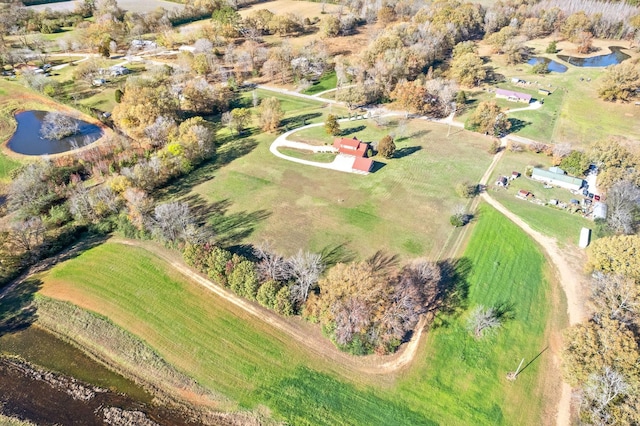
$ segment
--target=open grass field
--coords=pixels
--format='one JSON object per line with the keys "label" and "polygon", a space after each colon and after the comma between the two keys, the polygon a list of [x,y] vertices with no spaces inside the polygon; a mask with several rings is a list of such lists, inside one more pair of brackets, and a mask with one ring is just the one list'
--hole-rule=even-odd
{"label": "open grass field", "polygon": [[[548,168],[551,164],[550,158],[543,154],[537,154],[530,152],[512,152],[506,151],[489,181],[491,196],[497,199],[507,208],[520,217],[534,229],[544,234],[557,238],[559,243],[577,245],[581,227],[593,228],[593,222],[576,214],[572,214],[567,211],[522,200],[515,197],[518,191],[522,189],[532,192],[537,200],[548,202],[551,198],[567,203],[573,198],[581,198],[564,189],[558,188],[546,189],[541,182],[534,181],[523,175],[527,166],[532,166]],[[521,177],[511,182],[508,189],[496,188],[493,185],[499,176],[510,176],[513,170],[522,173]]]}
{"label": "open grass field", "polygon": [[303,150],[292,148],[279,147],[278,151],[285,155],[296,158],[304,159],[310,161],[320,162],[325,163],[330,163],[335,160],[337,154],[329,153],[315,153],[310,151]]}
{"label": "open grass field", "polygon": [[[285,254],[291,254],[302,248],[319,251],[327,247],[343,246],[360,257],[369,256],[381,247],[404,258],[423,256],[436,258],[452,229],[448,221],[453,207],[467,202],[455,194],[455,186],[462,181],[477,182],[492,160],[486,150],[491,140],[479,135],[461,131],[446,138],[446,125],[417,121],[409,124],[406,137],[398,140],[396,157],[390,160],[376,159],[375,172],[366,176],[337,172],[294,163],[274,157],[268,149],[275,136],[259,133],[254,136],[232,141],[220,148],[221,157],[233,156],[234,160],[215,170],[201,183],[194,188],[192,193],[201,196],[206,202],[225,207],[226,216],[214,219],[213,228],[225,240],[224,231],[230,222],[246,219],[246,233],[232,243],[271,241]],[[367,132],[376,136],[375,141],[392,129],[372,130],[373,124],[365,120],[348,123],[361,130],[354,134],[366,141]],[[288,120],[300,115],[321,114],[312,110],[292,110],[285,104]],[[252,150],[241,157],[233,154],[251,143]],[[332,137],[325,135],[326,140],[331,143]],[[323,119],[317,116],[311,122]]]}
{"label": "open grass field", "polygon": [[[195,377],[202,386],[224,393],[245,408],[263,407],[275,417],[296,425],[375,424],[413,425],[448,424],[537,425],[542,423],[553,424],[553,401],[558,374],[553,368],[550,350],[535,358],[547,345],[550,332],[564,320],[551,315],[559,297],[548,285],[544,258],[527,236],[491,208],[484,206],[481,211],[458,271],[469,284],[467,306],[505,304],[511,306],[513,317],[497,333],[478,342],[465,329],[466,315],[446,318],[425,340],[413,365],[398,376],[386,378],[370,377],[346,371],[310,353],[291,339],[172,272],[167,264],[142,249],[107,242],[55,267],[41,277],[44,283],[41,292],[47,296],[68,301],[108,317],[116,324],[141,337],[179,370]],[[528,364],[515,382],[507,382],[505,375],[514,370],[523,356]]]}
{"label": "open grass field", "polygon": [[[606,72],[606,68],[589,68],[577,67],[563,62],[554,54],[543,53],[551,38],[528,41],[527,45],[534,49],[534,55],[548,57],[567,66],[568,70],[564,73],[553,72],[543,76],[531,74],[532,67],[526,63],[509,66],[505,64],[504,58],[498,55],[490,55],[487,64],[495,68],[495,72],[504,76],[507,82],[514,76],[532,82],[538,82],[542,86],[555,92],[550,96],[545,96],[545,103],[542,109],[535,111],[514,112],[508,116],[522,121],[523,126],[517,131],[519,135],[540,141],[557,143],[568,142],[577,147],[585,147],[596,141],[612,136],[621,136],[640,141],[640,109],[632,103],[616,103],[601,101],[596,94]],[[593,43],[598,50],[594,55],[610,53],[606,46],[615,45],[628,46],[627,42],[604,40],[597,40]],[[575,46],[571,43],[564,41],[558,43],[559,54],[571,55],[575,54]],[[477,96],[475,103],[493,98],[490,93],[474,90]],[[527,89],[510,87],[508,83],[500,86],[528,93]],[[456,119],[465,121],[473,107]],[[481,45],[481,54],[488,54],[486,46]],[[637,53],[627,50],[634,57],[638,57]]]}

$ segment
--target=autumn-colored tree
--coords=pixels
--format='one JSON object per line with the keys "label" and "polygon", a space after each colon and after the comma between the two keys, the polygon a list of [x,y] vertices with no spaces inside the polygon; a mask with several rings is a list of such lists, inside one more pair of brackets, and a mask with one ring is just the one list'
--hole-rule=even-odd
{"label": "autumn-colored tree", "polygon": [[387,5],[380,8],[377,14],[377,18],[380,23],[386,25],[394,21],[397,17],[395,10],[392,6]]}
{"label": "autumn-colored tree", "polygon": [[626,101],[630,100],[633,96],[637,96],[637,90],[640,85],[640,63],[632,61],[626,61],[616,65],[608,67],[598,92],[600,97],[607,101],[615,101],[617,100]]}
{"label": "autumn-colored tree", "polygon": [[481,133],[492,135],[501,135],[511,128],[511,124],[506,115],[498,105],[493,101],[486,101],[480,103],[469,119],[467,124],[469,129]]}
{"label": "autumn-colored tree", "polygon": [[638,365],[640,354],[634,335],[628,328],[618,321],[607,318],[601,318],[599,322],[591,321],[571,327],[565,333],[565,346],[563,352],[563,369],[566,380],[573,385],[581,385],[586,382],[591,374],[599,372],[606,366],[612,367],[635,375],[639,374]]}
{"label": "autumn-colored tree", "polygon": [[610,274],[620,274],[640,282],[640,235],[618,235],[600,238],[591,243],[587,251],[588,259],[587,267],[591,270],[595,270]]}
{"label": "autumn-colored tree", "polygon": [[325,122],[324,126],[326,133],[333,136],[337,136],[341,134],[340,124],[338,123],[337,116],[333,115],[334,114],[329,114]]}
{"label": "autumn-colored tree", "polygon": [[235,129],[238,134],[242,133],[249,123],[251,119],[251,110],[244,108],[235,108],[230,112],[231,118],[231,126]]}
{"label": "autumn-colored tree", "polygon": [[477,53],[469,52],[455,57],[451,62],[450,75],[455,81],[462,85],[472,87],[477,85],[486,78],[486,71],[482,60]]}
{"label": "autumn-colored tree", "polygon": [[388,159],[392,158],[396,150],[396,146],[393,139],[390,135],[386,135],[379,141],[377,149],[379,154]]}
{"label": "autumn-colored tree", "polygon": [[592,23],[591,21],[584,11],[580,11],[571,15],[567,18],[562,26],[561,31],[562,35],[570,41],[573,42],[577,42],[580,36],[584,32],[589,32],[591,29]]}
{"label": "autumn-colored tree", "polygon": [[284,116],[284,112],[278,99],[273,97],[262,100],[258,108],[258,112],[259,122],[262,130],[269,132],[276,131],[280,125],[281,120]]}

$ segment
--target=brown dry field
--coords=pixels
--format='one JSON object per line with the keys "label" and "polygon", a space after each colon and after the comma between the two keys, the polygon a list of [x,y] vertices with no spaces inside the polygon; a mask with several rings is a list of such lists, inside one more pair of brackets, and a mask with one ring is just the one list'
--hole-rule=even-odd
{"label": "brown dry field", "polygon": [[[322,3],[293,0],[277,0],[256,4],[239,11],[240,15],[244,18],[249,14],[257,10],[267,9],[276,15],[280,15],[288,13],[311,19],[314,17],[322,18]],[[324,6],[326,14],[339,12],[340,6],[326,3]]]}

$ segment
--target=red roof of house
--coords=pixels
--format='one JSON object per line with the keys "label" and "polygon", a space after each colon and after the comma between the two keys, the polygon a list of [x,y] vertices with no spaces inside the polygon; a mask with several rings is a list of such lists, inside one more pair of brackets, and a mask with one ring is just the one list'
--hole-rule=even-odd
{"label": "red roof of house", "polygon": [[353,164],[352,169],[354,170],[366,172],[370,172],[373,165],[373,160],[372,160],[368,158],[361,157],[357,157],[359,158],[356,158]]}
{"label": "red roof of house", "polygon": [[341,153],[361,157],[366,157],[367,154],[368,144],[360,141],[356,138],[348,139],[350,138],[336,138],[333,144],[336,149]]}

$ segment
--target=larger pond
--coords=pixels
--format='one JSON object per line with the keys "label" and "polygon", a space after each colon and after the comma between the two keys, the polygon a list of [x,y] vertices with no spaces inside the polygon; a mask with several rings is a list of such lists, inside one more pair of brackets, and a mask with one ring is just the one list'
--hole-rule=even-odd
{"label": "larger pond", "polygon": [[531,57],[527,62],[528,64],[533,66],[544,62],[547,66],[547,70],[551,72],[563,73],[567,71],[568,68],[564,65],[545,57]]}
{"label": "larger pond", "polygon": [[100,127],[82,120],[75,119],[79,126],[79,132],[75,135],[63,138],[59,140],[42,138],[40,134],[42,123],[47,111],[25,111],[16,114],[17,127],[16,131],[7,144],[8,148],[17,153],[28,155],[38,155],[53,154],[65,152],[81,147],[95,141],[102,136],[103,132]]}
{"label": "larger pond", "polygon": [[610,46],[611,53],[608,54],[585,58],[581,58],[563,55],[557,55],[558,58],[572,65],[579,67],[605,67],[611,65],[616,65],[631,57],[622,51],[623,48],[618,46]]}

